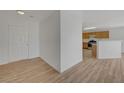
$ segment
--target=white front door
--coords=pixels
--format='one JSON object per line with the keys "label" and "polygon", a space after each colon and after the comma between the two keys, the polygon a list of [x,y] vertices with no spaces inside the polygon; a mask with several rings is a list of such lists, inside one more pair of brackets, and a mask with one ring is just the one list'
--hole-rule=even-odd
{"label": "white front door", "polygon": [[28,31],[26,27],[27,26],[19,25],[9,25],[9,61],[12,62],[10,61],[15,61],[23,59],[27,59],[28,57]]}

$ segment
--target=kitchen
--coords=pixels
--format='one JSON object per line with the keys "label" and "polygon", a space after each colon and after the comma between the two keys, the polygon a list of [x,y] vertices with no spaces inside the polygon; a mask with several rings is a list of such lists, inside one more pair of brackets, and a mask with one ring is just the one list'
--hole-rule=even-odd
{"label": "kitchen", "polygon": [[117,58],[121,58],[121,56],[122,52],[121,54],[122,48],[121,50],[122,45],[122,41],[120,40],[111,40],[110,35],[110,31],[107,30],[103,31],[90,31],[86,30],[88,31],[83,31],[82,35],[83,43],[83,55],[85,59],[89,58],[100,59],[106,59]]}

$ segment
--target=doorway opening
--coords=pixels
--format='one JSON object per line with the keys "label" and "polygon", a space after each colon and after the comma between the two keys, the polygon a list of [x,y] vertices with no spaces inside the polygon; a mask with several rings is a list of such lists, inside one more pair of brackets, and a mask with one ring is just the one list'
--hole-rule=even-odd
{"label": "doorway opening", "polygon": [[82,34],[82,41],[83,45],[82,48],[83,52],[83,56],[84,60],[91,59],[97,59],[97,44],[98,40],[104,40],[109,39],[109,31],[83,31]]}

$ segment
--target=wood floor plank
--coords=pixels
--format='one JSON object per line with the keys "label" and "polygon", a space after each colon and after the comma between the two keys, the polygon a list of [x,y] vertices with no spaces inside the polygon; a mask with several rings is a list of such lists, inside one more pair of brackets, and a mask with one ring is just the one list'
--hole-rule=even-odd
{"label": "wood floor plank", "polygon": [[124,81],[124,53],[121,59],[106,59],[102,60],[93,58],[91,54],[91,50],[84,50],[84,60],[85,61],[81,62],[75,66],[74,66],[68,70],[60,74],[42,60],[43,59],[37,58],[26,60],[22,60],[17,62],[9,63],[11,64],[0,65],[0,82],[3,83],[83,83],[81,82],[86,83],[123,83]]}

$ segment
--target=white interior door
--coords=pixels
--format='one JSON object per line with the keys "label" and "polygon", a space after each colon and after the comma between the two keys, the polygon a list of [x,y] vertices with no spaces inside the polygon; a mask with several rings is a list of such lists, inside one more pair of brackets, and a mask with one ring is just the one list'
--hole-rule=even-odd
{"label": "white interior door", "polygon": [[23,59],[27,59],[28,57],[28,29],[27,31],[26,26],[22,26],[21,24],[21,26],[17,25],[9,25],[9,58],[10,62],[13,61],[15,61]]}

